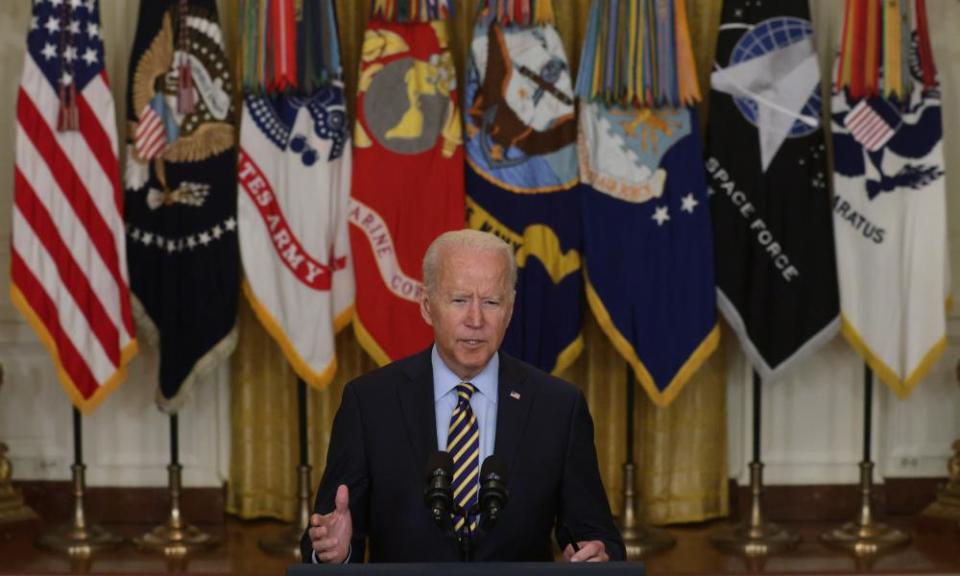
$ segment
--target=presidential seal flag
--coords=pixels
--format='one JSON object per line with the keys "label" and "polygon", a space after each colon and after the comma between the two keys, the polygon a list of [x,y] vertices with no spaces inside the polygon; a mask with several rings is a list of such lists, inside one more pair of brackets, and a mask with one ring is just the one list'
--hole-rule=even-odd
{"label": "presidential seal flag", "polygon": [[[289,43],[287,50],[302,49],[311,65],[327,69],[312,71],[295,85],[308,93],[301,96],[293,94],[267,95],[262,78],[243,83],[258,86],[245,92],[242,116],[238,176],[239,197],[238,204],[239,239],[245,275],[243,290],[259,320],[277,342],[291,366],[304,381],[316,387],[326,387],[336,370],[334,334],[349,322],[354,292],[353,274],[346,217],[351,173],[351,152],[338,53],[333,0],[314,0],[304,5],[303,33]],[[311,9],[320,9],[313,22],[318,30],[306,28]],[[322,66],[323,54],[332,55],[328,66]],[[266,43],[262,43],[253,53],[266,53]],[[301,65],[298,70],[305,74],[310,68]],[[309,79],[327,79],[322,85]]]}
{"label": "presidential seal flag", "polygon": [[581,329],[582,280],[581,263],[581,193],[578,183],[575,103],[571,75],[561,41],[552,21],[552,0],[488,0],[481,5],[473,32],[465,92],[465,112],[467,169],[466,176],[468,227],[495,233],[515,248],[519,269],[514,315],[502,344],[508,352],[548,372],[559,373],[572,363],[583,348]]}
{"label": "presidential seal flag", "polygon": [[840,330],[839,301],[825,140],[821,120],[820,76],[807,0],[780,0],[766,3],[725,0],[718,37],[715,66],[711,77],[710,112],[705,156],[715,237],[717,303],[757,373],[764,379],[773,379],[820,347]]}
{"label": "presidential seal flag", "polygon": [[[945,302],[949,294],[944,167],[942,141],[941,94],[936,78],[923,0],[895,2],[848,2],[832,99],[832,127],[835,159],[833,216],[837,242],[843,333],[877,375],[901,398],[909,394],[944,350],[946,342]],[[883,53],[882,63],[875,56]]]}
{"label": "presidential seal flag", "polygon": [[[578,148],[581,178],[588,187],[584,200],[584,250],[587,299],[596,319],[656,405],[668,405],[718,345],[712,233],[698,121],[692,105],[699,97],[683,2],[630,1],[621,6],[597,0],[592,6],[577,88],[582,102]],[[620,43],[609,40],[618,37],[626,40]]]}
{"label": "presidential seal flag", "polygon": [[118,148],[114,104],[104,68],[104,47],[100,32],[99,4],[96,0],[54,3],[34,1],[17,103],[11,246],[11,300],[29,322],[52,357],[59,380],[76,407],[88,413],[96,406],[125,378],[127,364],[137,350],[130,305],[117,157]]}
{"label": "presidential seal flag", "polygon": [[441,232],[464,227],[464,177],[462,136],[454,64],[448,48],[446,18],[453,3],[449,0],[372,0],[372,13],[364,37],[359,76],[354,136],[353,183],[348,215],[357,289],[353,324],[359,343],[376,362],[384,364],[423,349],[433,340],[432,330],[421,319],[419,304],[423,288],[421,265],[426,248]]}
{"label": "presidential seal flag", "polygon": [[231,353],[236,343],[235,326],[239,288],[239,253],[236,229],[237,161],[233,110],[231,100],[233,83],[214,0],[149,0],[141,3],[130,65],[128,95],[128,141],[125,174],[126,222],[130,276],[141,333],[158,342],[160,354],[158,404],[166,412],[178,411],[191,384],[214,368]]}

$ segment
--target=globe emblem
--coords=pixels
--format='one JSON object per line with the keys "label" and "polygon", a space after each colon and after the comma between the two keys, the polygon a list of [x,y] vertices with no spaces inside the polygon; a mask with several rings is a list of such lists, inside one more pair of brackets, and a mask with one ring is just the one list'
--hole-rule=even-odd
{"label": "globe emblem", "polygon": [[[812,37],[813,31],[810,21],[793,17],[777,17],[762,21],[742,35],[733,49],[730,60],[731,66],[756,58]],[[821,99],[819,89],[814,89],[800,112],[804,116],[820,119]],[[749,98],[735,97],[734,102],[742,114],[753,124],[757,125],[757,103]],[[796,119],[787,136],[794,137],[802,137],[815,131],[819,128]]]}

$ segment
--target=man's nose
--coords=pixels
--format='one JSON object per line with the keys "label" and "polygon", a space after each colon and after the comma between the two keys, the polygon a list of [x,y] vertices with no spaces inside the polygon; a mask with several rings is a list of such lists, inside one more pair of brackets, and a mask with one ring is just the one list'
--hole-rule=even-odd
{"label": "man's nose", "polygon": [[475,300],[471,302],[467,310],[467,317],[466,315],[467,324],[471,327],[477,328],[483,326],[483,314],[480,302]]}

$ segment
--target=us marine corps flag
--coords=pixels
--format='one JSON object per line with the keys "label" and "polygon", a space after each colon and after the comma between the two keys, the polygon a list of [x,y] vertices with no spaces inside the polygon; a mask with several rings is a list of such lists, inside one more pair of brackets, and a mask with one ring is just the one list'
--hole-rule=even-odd
{"label": "us marine corps flag", "polygon": [[[245,89],[238,172],[239,197],[238,204],[239,239],[245,275],[244,292],[261,323],[278,343],[289,363],[304,381],[316,387],[325,387],[335,375],[336,363],[333,335],[349,321],[353,302],[354,287],[346,215],[349,196],[351,151],[338,52],[333,0],[314,0],[304,3],[300,29],[285,45],[290,51],[303,50],[307,66],[297,67],[307,81],[294,83],[304,94],[263,95],[268,86],[261,78],[246,78],[257,74],[245,60]],[[262,56],[277,49],[253,36],[243,39],[258,45],[244,53]],[[243,18],[257,18],[257,2],[248,2]],[[329,78],[325,85],[311,86],[310,78]]]}
{"label": "us marine corps flag", "polygon": [[584,199],[585,263],[588,301],[595,317],[655,404],[668,405],[719,344],[713,269],[713,243],[698,121],[692,105],[699,98],[683,0],[660,2],[634,0],[621,4],[594,0],[576,90],[583,100],[580,119],[579,154],[581,178],[589,186]]}
{"label": "us marine corps flag", "polygon": [[753,366],[764,380],[777,377],[835,335],[839,328],[839,302],[826,151],[821,118],[820,76],[807,0],[785,0],[763,3],[740,0],[725,0],[711,84],[706,160],[714,229],[718,304]]}
{"label": "us marine corps flag", "polygon": [[581,324],[581,200],[576,159],[576,121],[571,74],[561,41],[552,21],[552,0],[487,0],[482,3],[474,28],[467,74],[465,119],[467,163],[466,175],[468,227],[493,232],[515,248],[519,269],[514,313],[503,343],[505,350],[549,372],[558,373],[570,365],[582,349]]}
{"label": "us marine corps flag", "polygon": [[183,404],[185,390],[230,354],[236,343],[235,326],[239,288],[239,255],[236,228],[236,157],[231,67],[224,54],[224,44],[214,0],[149,0],[141,3],[130,66],[127,102],[128,138],[125,180],[125,208],[131,288],[135,298],[138,323],[148,338],[159,340],[160,357],[158,403],[162,410],[174,413]]}
{"label": "us marine corps flag", "polygon": [[357,286],[354,328],[361,346],[381,365],[423,349],[433,340],[432,332],[422,319],[418,308],[422,290],[422,259],[428,245],[443,231],[464,228],[464,187],[462,138],[454,64],[448,48],[446,17],[453,4],[451,0],[372,0],[372,14],[365,33],[359,76],[354,137],[353,186],[348,215]]}
{"label": "us marine corps flag", "polygon": [[923,0],[904,0],[896,2],[847,2],[841,48],[836,68],[832,101],[832,126],[835,160],[834,224],[837,237],[843,333],[881,380],[887,383],[901,398],[909,394],[941,354],[946,344],[945,302],[949,292],[944,165],[942,143],[941,95],[934,65]]}

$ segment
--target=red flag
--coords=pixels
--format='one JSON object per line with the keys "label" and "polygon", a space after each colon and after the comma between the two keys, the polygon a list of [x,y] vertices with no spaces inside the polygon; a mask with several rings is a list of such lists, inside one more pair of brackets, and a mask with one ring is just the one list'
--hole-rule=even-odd
{"label": "red flag", "polygon": [[432,333],[419,314],[419,302],[422,290],[421,261],[427,247],[441,232],[465,227],[463,154],[455,71],[447,43],[446,27],[443,22],[395,24],[373,19],[367,27],[362,53],[354,143],[353,191],[348,215],[357,286],[354,328],[361,345],[380,365],[424,349],[432,340]]}
{"label": "red flag", "polygon": [[[18,97],[11,267],[11,298],[51,353],[61,382],[78,409],[91,410],[125,377],[126,365],[136,350],[129,296],[121,197],[119,186],[114,104],[103,67],[104,51],[99,31],[99,12],[95,0],[82,3],[35,3],[23,74]],[[68,110],[73,121],[62,123],[62,110]],[[70,94],[69,103],[62,100],[63,94]]]}

